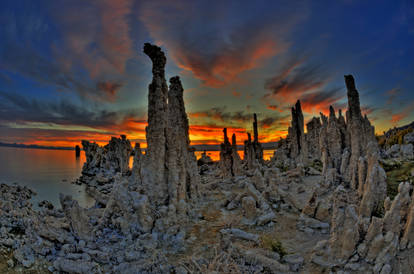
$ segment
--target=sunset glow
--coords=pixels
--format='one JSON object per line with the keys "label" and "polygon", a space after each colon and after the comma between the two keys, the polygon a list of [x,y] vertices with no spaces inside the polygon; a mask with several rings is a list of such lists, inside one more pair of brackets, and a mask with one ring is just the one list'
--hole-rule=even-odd
{"label": "sunset glow", "polygon": [[230,136],[235,132],[239,146],[247,139],[247,133],[252,131],[252,115],[257,112],[260,141],[264,143],[277,141],[286,136],[290,120],[290,109],[297,99],[301,100],[306,122],[320,113],[328,114],[329,106],[346,111],[346,94],[342,75],[352,73],[357,80],[363,109],[375,126],[378,134],[391,127],[407,124],[414,119],[414,66],[413,4],[408,0],[400,3],[382,2],[373,6],[363,1],[342,1],[322,4],[317,1],[304,1],[300,6],[293,3],[262,2],[253,4],[247,1],[216,2],[212,3],[192,1],[137,1],[133,0],[111,1],[42,1],[1,1],[0,52],[0,142],[73,147],[84,139],[104,145],[113,136],[124,134],[134,143],[139,143],[145,148],[145,128],[147,124],[147,105],[148,85],[151,81],[151,65],[142,52],[143,42],[151,42],[162,46],[167,55],[166,79],[179,74],[185,90],[184,95],[190,126],[191,145],[220,144],[223,140],[222,128],[227,127]]}

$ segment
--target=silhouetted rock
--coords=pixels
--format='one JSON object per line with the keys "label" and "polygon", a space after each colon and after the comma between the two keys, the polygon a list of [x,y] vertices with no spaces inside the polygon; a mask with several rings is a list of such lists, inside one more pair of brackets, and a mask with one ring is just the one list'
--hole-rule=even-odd
{"label": "silhouetted rock", "polygon": [[81,151],[79,145],[76,145],[75,148],[75,152],[76,158],[80,157],[80,153]]}
{"label": "silhouetted rock", "polygon": [[258,130],[257,116],[254,112],[253,119],[253,127],[254,137],[253,142],[252,142],[250,133],[247,133],[248,138],[244,143],[244,162],[248,170],[252,170],[258,167],[258,165],[263,164],[263,149],[259,141]]}
{"label": "silhouetted rock", "polygon": [[223,128],[223,143],[221,143],[220,148],[220,158],[219,162],[220,172],[222,177],[225,178],[231,177],[235,175],[235,172],[233,168],[233,147],[229,141],[227,134],[227,128]]}

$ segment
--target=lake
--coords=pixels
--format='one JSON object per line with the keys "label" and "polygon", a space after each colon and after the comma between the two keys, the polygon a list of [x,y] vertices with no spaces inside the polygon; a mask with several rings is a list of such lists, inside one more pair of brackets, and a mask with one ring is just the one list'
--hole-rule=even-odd
{"label": "lake", "polygon": [[88,207],[94,205],[94,200],[87,195],[85,191],[85,187],[70,183],[80,176],[85,157],[83,151],[80,158],[75,158],[75,151],[20,148],[0,147],[0,183],[5,183],[10,184],[17,183],[29,187],[37,193],[32,199],[33,204],[36,208],[38,202],[44,200],[48,200],[60,208],[59,193],[70,195],[77,200],[81,206]]}
{"label": "lake", "polygon": [[[75,158],[75,151],[63,150],[52,150],[40,149],[22,148],[0,147],[0,183],[12,184],[15,183],[29,187],[37,193],[32,199],[33,205],[37,208],[37,203],[43,200],[47,200],[51,202],[56,206],[60,207],[59,197],[59,193],[63,193],[71,196],[78,201],[81,206],[85,207],[89,207],[93,205],[94,201],[85,191],[85,187],[70,183],[80,177],[85,157],[83,150],[79,158]],[[214,161],[219,160],[219,151],[207,151],[207,153]],[[264,150],[264,158],[269,159],[273,154],[273,150]],[[196,151],[197,158],[201,157],[202,151]],[[243,152],[239,151],[241,158],[243,157]],[[132,157],[130,163],[132,166]]]}

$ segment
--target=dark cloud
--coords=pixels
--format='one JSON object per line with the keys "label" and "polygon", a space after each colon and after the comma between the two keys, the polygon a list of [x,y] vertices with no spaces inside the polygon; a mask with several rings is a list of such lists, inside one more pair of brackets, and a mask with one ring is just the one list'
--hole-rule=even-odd
{"label": "dark cloud", "polygon": [[122,86],[122,84],[118,83],[113,83],[108,81],[104,81],[102,82],[98,82],[97,85],[97,90],[104,92],[105,94],[108,98],[112,98],[112,102],[115,98],[115,96],[116,94]]}
{"label": "dark cloud", "polygon": [[232,112],[226,111],[226,107],[215,107],[208,110],[201,111],[197,112],[189,113],[190,118],[196,119],[203,118],[201,119],[213,120],[217,122],[230,123],[230,124],[239,123],[244,123],[253,119],[253,115],[251,114],[246,113],[243,111],[238,111]]}
{"label": "dark cloud", "polygon": [[125,120],[140,117],[137,110],[116,111],[98,110],[94,110],[90,107],[86,108],[76,105],[66,101],[54,102],[47,102],[35,100],[29,100],[17,94],[8,93],[0,91],[0,105],[1,109],[0,114],[0,121],[3,123],[13,122],[11,123],[48,123],[65,126],[73,125],[74,126],[84,126],[93,128],[104,129],[110,128],[122,124]]}
{"label": "dark cloud", "polygon": [[[283,111],[283,106],[277,106],[281,104],[292,104],[301,99],[303,110],[307,112],[318,111],[323,111],[331,105],[336,104],[344,97],[345,93],[343,88],[328,88],[331,77],[331,73],[326,70],[323,66],[311,64],[304,58],[299,58],[295,57],[290,59],[280,66],[282,68],[273,76],[265,81],[265,87],[269,92],[264,95],[262,99],[267,108],[276,110]],[[274,105],[274,102],[279,103]]]}
{"label": "dark cloud", "polygon": [[[238,1],[238,5],[233,5],[229,2],[224,2],[219,5],[212,5],[206,2],[182,1],[176,1],[169,3],[157,0],[149,2],[145,2],[141,5],[139,15],[141,20],[153,38],[163,44],[169,49],[169,53],[180,68],[191,72],[206,85],[212,87],[219,87],[235,81],[241,81],[240,76],[243,72],[259,67],[267,60],[288,48],[287,37],[294,26],[306,16],[306,8],[298,10],[292,5],[279,5],[277,12],[262,8],[255,9]],[[229,11],[234,15],[245,13],[246,9],[257,16],[248,17],[238,16],[237,22],[229,21]],[[290,13],[289,19],[280,17],[285,11]]]}
{"label": "dark cloud", "polygon": [[333,106],[337,102],[343,98],[346,94],[344,88],[331,88],[333,89],[320,90],[316,90],[316,91],[304,94],[299,98],[301,101],[303,110],[310,112],[313,110],[322,111],[328,110],[329,106]]}
{"label": "dark cloud", "polygon": [[[196,112],[188,114],[193,120],[203,119],[203,121],[207,121],[211,125],[215,124],[217,128],[217,123],[223,124],[223,126],[220,125],[219,128],[229,125],[236,125],[240,127],[246,127],[250,129],[252,127],[253,119],[253,113],[247,113],[243,111],[238,111],[230,112],[225,110],[227,109],[223,107],[221,108],[214,108],[204,111]],[[258,114],[258,119],[259,127],[266,129],[270,128],[274,128],[282,125],[289,116],[278,112],[271,115],[263,114]],[[207,129],[211,129],[210,125]]]}
{"label": "dark cloud", "polygon": [[33,80],[41,84],[54,87],[61,91],[72,92],[76,92],[80,97],[96,101],[112,101],[116,92],[121,88],[120,82],[103,81],[99,81],[95,84],[92,80],[87,78],[83,75],[65,69],[57,63],[41,55],[29,47],[23,48],[17,45],[3,45],[0,49],[0,69],[11,72],[16,73]]}
{"label": "dark cloud", "polygon": [[308,65],[303,59],[301,60],[294,58],[286,62],[275,76],[265,81],[265,88],[271,92],[265,95],[268,97],[280,97],[286,99],[297,98],[309,91],[322,87],[327,82],[327,74],[320,65]]}
{"label": "dark cloud", "polygon": [[134,0],[109,1],[111,0],[93,1],[65,0],[46,4],[35,5],[28,1],[23,5],[19,5],[9,10],[0,11],[0,34],[2,41],[0,48],[0,70],[20,76],[40,84],[47,85],[59,91],[75,92],[84,99],[95,101],[114,101],[118,93],[131,76],[124,72],[128,61],[137,56],[137,51],[133,49],[129,29],[129,21]]}

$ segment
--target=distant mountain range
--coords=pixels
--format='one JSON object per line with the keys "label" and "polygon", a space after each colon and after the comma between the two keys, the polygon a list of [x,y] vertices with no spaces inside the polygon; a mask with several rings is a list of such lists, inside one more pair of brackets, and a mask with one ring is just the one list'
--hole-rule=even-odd
{"label": "distant mountain range", "polygon": [[[6,147],[23,148],[40,149],[61,150],[75,150],[75,148],[73,147],[63,147],[49,146],[45,146],[29,144],[7,143],[0,142],[0,147]],[[191,146],[194,147],[196,151],[219,151],[220,149],[220,145],[195,145]],[[277,142],[270,142],[268,143],[262,143],[263,150],[264,149],[275,149],[276,147]],[[238,150],[243,150],[243,146],[242,145],[238,145]]]}
{"label": "distant mountain range", "polygon": [[47,146],[43,146],[31,144],[27,145],[28,144],[20,144],[16,143],[10,144],[12,143],[6,143],[0,142],[0,147],[5,147],[24,148],[41,149],[60,150],[75,150],[75,148],[73,147],[63,147]]}

